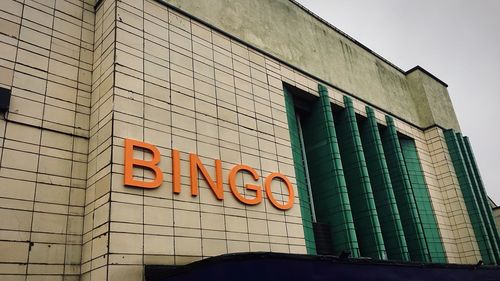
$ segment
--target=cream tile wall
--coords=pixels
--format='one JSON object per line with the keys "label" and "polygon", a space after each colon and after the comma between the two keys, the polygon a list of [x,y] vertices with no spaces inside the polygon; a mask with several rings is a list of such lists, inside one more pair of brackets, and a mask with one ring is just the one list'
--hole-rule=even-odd
{"label": "cream tile wall", "polygon": [[[265,195],[261,205],[247,206],[237,201],[229,190],[226,178],[234,165],[243,163],[255,168],[260,176],[259,182],[262,186],[264,177],[273,172],[281,172],[295,182],[293,164],[285,113],[280,64],[153,1],[104,1],[99,7],[96,16],[93,85],[89,148],[89,172],[85,214],[83,262],[82,269],[84,280],[140,280],[143,275],[143,264],[183,264],[219,254],[247,251],[267,251],[305,253],[305,245],[297,196],[294,208],[285,212],[278,210],[270,204]],[[160,188],[149,191],[123,186],[123,147],[125,137],[154,144],[162,152],[160,166],[164,173],[164,182]],[[214,173],[214,159],[221,159],[223,164],[224,184],[224,201],[217,200],[204,180],[199,180],[200,187],[199,196],[194,197],[189,194],[189,172],[188,153],[196,153],[212,176]],[[182,193],[172,195],[171,148],[181,151]],[[285,187],[276,184],[273,188],[274,197],[282,201],[288,194]],[[152,176],[148,171],[136,171],[136,177],[147,179]],[[239,186],[252,181],[245,175],[238,179]],[[301,83],[309,83],[303,76]],[[116,20],[112,22],[116,10]]]}
{"label": "cream tile wall", "polygon": [[445,252],[449,263],[462,263],[460,258],[463,254],[457,247],[456,242],[457,244],[453,231],[455,228],[450,219],[451,212],[450,214],[445,206],[445,199],[443,195],[442,189],[438,182],[438,178],[434,164],[423,132],[419,130],[412,130],[417,150],[420,160],[425,180],[428,188],[431,201],[434,212],[441,236]]}
{"label": "cream tile wall", "polygon": [[82,232],[86,182],[91,83],[94,20],[93,5],[90,1],[67,0],[45,1],[17,1],[5,0],[0,2],[0,87],[11,89],[12,94],[9,111],[0,120],[0,280],[79,280],[81,256]]}
{"label": "cream tile wall", "polygon": [[442,202],[446,207],[439,210],[445,213],[449,219],[450,227],[448,231],[452,233],[447,235],[455,241],[456,247],[456,251],[448,254],[452,254],[457,258],[455,262],[466,263],[474,263],[481,259],[478,247],[463,197],[453,166],[444,137],[443,132],[440,128],[432,128],[425,131],[425,137],[431,157],[431,161],[435,169],[435,178],[441,194]]}
{"label": "cream tile wall", "polygon": [[90,99],[90,116],[89,127],[87,188],[86,186],[83,233],[82,264],[81,268],[82,280],[106,280],[109,260],[109,227],[111,167],[112,121],[114,72],[115,36],[115,1],[107,0],[102,2],[95,15],[93,59],[92,68],[92,93]]}

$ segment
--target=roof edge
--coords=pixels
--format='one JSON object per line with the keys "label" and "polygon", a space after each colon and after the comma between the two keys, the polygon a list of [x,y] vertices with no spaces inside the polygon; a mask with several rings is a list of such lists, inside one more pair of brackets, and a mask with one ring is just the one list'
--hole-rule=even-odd
{"label": "roof edge", "polygon": [[415,71],[419,70],[427,75],[431,77],[435,80],[441,84],[446,87],[448,87],[448,84],[447,84],[440,79],[419,65],[416,66],[405,72],[406,76],[407,75]]}
{"label": "roof edge", "polygon": [[419,65],[416,66],[407,71],[402,70],[402,69],[379,54],[341,30],[330,23],[313,12],[295,0],[288,0],[292,3],[328,27],[354,43],[363,49],[376,57],[389,65],[400,72],[406,75],[416,70],[420,70],[434,79],[444,86],[448,88],[448,85],[440,79],[428,71],[423,68]]}
{"label": "roof edge", "polygon": [[292,3],[328,27],[354,43],[363,49],[389,65],[394,68],[400,72],[406,75],[405,71],[385,58],[368,47],[333,25],[301,4],[295,0],[288,0]]}
{"label": "roof edge", "polygon": [[[389,115],[394,114],[385,109],[380,107],[362,98],[358,97],[354,94],[334,85],[331,83],[296,66],[283,60],[272,54],[257,47],[252,44],[241,39],[197,17],[187,12],[182,9],[164,1],[165,0],[151,0],[177,12],[191,19],[203,24],[212,29],[232,39],[239,43],[244,45],[281,63],[293,69],[306,76],[326,85],[343,93],[343,94],[351,96],[364,103],[383,112],[384,114]],[[380,59],[387,63],[401,73],[406,74],[403,70],[388,61],[368,48],[339,30],[337,31],[350,40],[361,46],[375,55]],[[436,123],[426,127],[422,126],[404,118],[398,116],[398,119],[421,130],[426,130],[433,127],[438,127],[444,129],[446,129]],[[337,29],[324,20],[310,12],[304,7],[297,3],[293,0],[289,0],[317,18],[335,30]],[[98,0],[94,6],[94,9],[97,10],[104,0]]]}

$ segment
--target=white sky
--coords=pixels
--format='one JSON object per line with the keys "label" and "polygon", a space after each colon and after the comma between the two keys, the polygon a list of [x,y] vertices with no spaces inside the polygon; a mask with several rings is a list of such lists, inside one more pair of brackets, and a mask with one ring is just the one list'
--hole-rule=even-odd
{"label": "white sky", "polygon": [[297,0],[304,6],[346,33],[404,70],[420,65],[449,85],[448,89],[464,135],[469,136],[488,195],[500,206],[500,41],[500,0],[421,0],[417,1],[401,0]]}

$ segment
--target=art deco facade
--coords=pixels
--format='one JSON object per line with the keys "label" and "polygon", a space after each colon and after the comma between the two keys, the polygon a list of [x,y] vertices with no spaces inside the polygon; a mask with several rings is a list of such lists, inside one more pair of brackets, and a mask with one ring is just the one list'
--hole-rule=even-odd
{"label": "art deco facade", "polygon": [[0,123],[0,280],[143,280],[144,264],[180,265],[220,254],[257,251],[306,254],[335,254],[348,250],[355,257],[436,263],[493,264],[500,262],[499,237],[468,139],[462,136],[447,90],[447,85],[420,67],[403,71],[290,0],[233,1],[137,0],[51,0],[0,0],[0,88],[11,99]]}

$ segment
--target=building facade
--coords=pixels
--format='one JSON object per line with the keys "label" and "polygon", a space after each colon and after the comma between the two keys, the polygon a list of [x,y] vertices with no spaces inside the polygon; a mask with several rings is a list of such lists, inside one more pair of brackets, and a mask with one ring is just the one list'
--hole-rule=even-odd
{"label": "building facade", "polygon": [[497,229],[497,231],[500,231],[500,207],[496,205],[496,204],[490,197],[489,199],[490,206],[492,209],[492,211],[494,218]]}
{"label": "building facade", "polygon": [[0,280],[142,280],[145,264],[180,265],[227,253],[260,251],[305,254],[335,254],[348,250],[353,257],[436,263],[493,264],[500,262],[500,243],[487,197],[468,139],[462,136],[445,83],[419,67],[404,72],[353,39],[318,18],[293,1],[281,0],[232,1],[140,0],[8,0],[0,1],[0,84],[7,105],[0,123]]}

